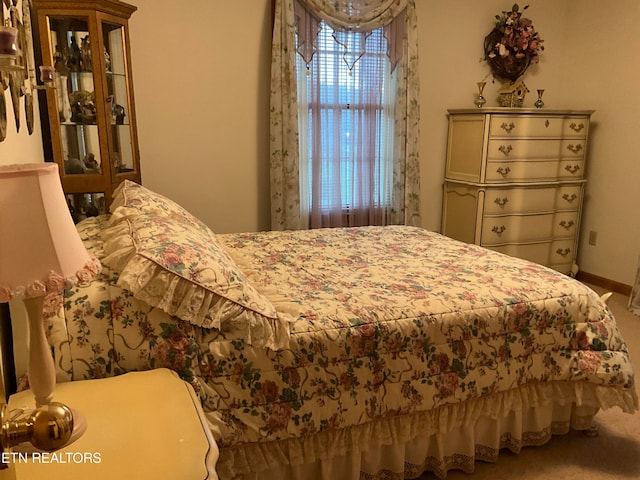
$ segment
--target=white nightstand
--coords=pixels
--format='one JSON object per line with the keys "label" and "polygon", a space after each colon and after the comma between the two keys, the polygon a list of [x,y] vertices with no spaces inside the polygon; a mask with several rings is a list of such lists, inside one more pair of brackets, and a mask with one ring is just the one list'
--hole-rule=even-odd
{"label": "white nightstand", "polygon": [[[14,463],[17,480],[115,480],[119,479],[150,480],[188,480],[217,479],[215,464],[218,457],[218,449],[212,437],[199,401],[191,386],[167,368],[141,372],[134,372],[111,378],[61,383],[56,386],[54,400],[64,403],[83,414],[87,423],[87,430],[76,442],[52,454],[32,457],[27,460],[17,458]],[[30,390],[10,396],[9,408],[33,408],[33,398]],[[0,479],[11,478],[9,472],[0,472]]]}

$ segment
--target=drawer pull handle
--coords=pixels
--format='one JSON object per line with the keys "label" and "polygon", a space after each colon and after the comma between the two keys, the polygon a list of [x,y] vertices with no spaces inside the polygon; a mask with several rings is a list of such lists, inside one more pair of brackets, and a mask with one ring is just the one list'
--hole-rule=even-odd
{"label": "drawer pull handle", "polygon": [[580,169],[580,166],[578,165],[567,165],[565,168],[565,170],[572,174],[573,174],[577,173]]}
{"label": "drawer pull handle", "polygon": [[550,124],[550,123],[549,119],[546,119],[545,124],[545,128],[548,128]]}
{"label": "drawer pull handle", "polygon": [[569,230],[574,225],[574,221],[572,220],[569,221],[563,220],[559,223],[559,225],[567,230]]}
{"label": "drawer pull handle", "polygon": [[572,194],[570,195],[565,193],[562,197],[564,200],[570,203],[571,203],[577,199],[577,195],[576,194]]}
{"label": "drawer pull handle", "polygon": [[581,144],[578,144],[574,146],[573,144],[569,144],[567,147],[568,150],[575,154],[576,154],[583,150],[581,149],[583,148]]}
{"label": "drawer pull handle", "polygon": [[510,155],[509,154],[512,150],[512,146],[510,145],[504,146],[506,145],[502,145],[497,149],[501,152],[506,156]]}
{"label": "drawer pull handle", "polygon": [[585,128],[585,125],[582,123],[577,124],[575,123],[571,123],[568,127],[578,133]]}
{"label": "drawer pull handle", "polygon": [[512,133],[510,132],[515,128],[515,124],[512,122],[508,124],[505,122],[503,123],[502,123],[500,127],[508,133]]}
{"label": "drawer pull handle", "polygon": [[506,229],[507,228],[503,225],[499,227],[498,226],[494,226],[492,229],[492,233],[493,232],[499,236],[503,235],[502,234]]}
{"label": "drawer pull handle", "polygon": [[505,177],[509,174],[511,170],[510,167],[502,168],[504,167],[500,167],[495,171],[499,174],[504,178]]}
{"label": "drawer pull handle", "polygon": [[570,248],[566,248],[562,249],[563,248],[558,248],[556,251],[556,253],[564,257],[564,256],[568,255],[571,251],[571,249]]}
{"label": "drawer pull handle", "polygon": [[504,208],[507,203],[508,203],[508,198],[506,197],[502,198],[496,198],[494,203],[496,203],[500,208]]}

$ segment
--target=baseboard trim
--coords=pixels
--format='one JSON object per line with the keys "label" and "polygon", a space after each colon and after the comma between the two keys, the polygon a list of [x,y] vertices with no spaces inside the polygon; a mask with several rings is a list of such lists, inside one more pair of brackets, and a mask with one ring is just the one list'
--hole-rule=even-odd
{"label": "baseboard trim", "polygon": [[632,286],[599,276],[583,271],[579,271],[576,276],[576,279],[582,282],[587,283],[604,288],[611,291],[627,296],[631,294]]}

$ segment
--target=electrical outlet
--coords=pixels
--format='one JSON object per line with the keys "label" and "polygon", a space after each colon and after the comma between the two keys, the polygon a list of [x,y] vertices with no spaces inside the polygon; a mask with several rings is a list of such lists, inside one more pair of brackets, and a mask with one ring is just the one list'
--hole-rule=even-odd
{"label": "electrical outlet", "polygon": [[596,246],[597,244],[597,238],[598,234],[597,231],[595,231],[591,230],[590,232],[589,230],[589,239],[588,241],[589,245]]}

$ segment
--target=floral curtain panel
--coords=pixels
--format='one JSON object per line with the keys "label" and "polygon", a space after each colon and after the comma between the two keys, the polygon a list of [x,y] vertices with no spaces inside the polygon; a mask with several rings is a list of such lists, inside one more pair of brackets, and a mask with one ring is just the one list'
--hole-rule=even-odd
{"label": "floral curtain panel", "polygon": [[[344,29],[365,35],[373,29],[385,27],[384,34],[388,42],[388,54],[392,67],[397,69],[397,90],[395,112],[395,125],[392,207],[386,223],[420,225],[418,139],[419,133],[417,29],[414,0],[341,0],[330,2],[319,0],[276,0],[276,6],[272,49],[270,155],[271,167],[271,226],[273,230],[309,228],[308,205],[301,192],[300,172],[305,170],[300,164],[300,157],[296,65],[296,54],[300,54],[308,66],[317,48],[316,43],[320,19],[335,29]],[[358,52],[348,52],[354,63],[359,59]],[[296,51],[296,32],[300,37]]]}

